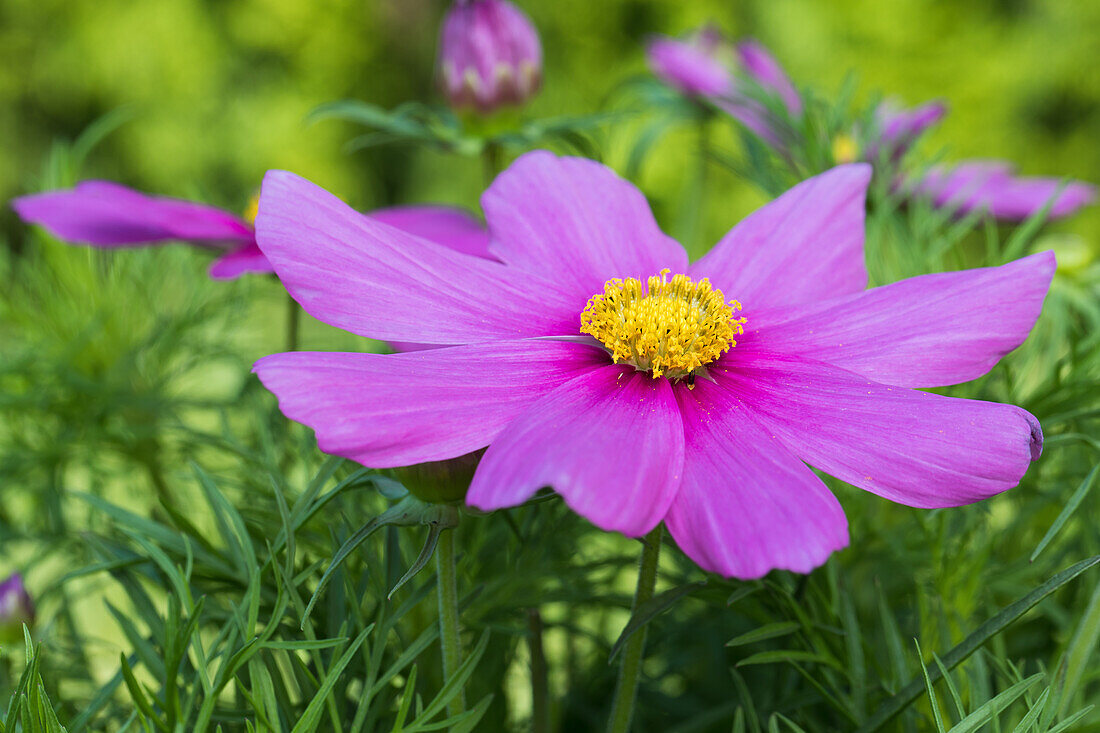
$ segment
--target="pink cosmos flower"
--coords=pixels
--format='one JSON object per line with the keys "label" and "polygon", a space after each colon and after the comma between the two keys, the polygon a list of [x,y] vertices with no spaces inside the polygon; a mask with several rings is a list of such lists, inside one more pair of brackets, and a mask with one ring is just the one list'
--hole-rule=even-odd
{"label": "pink cosmos flower", "polygon": [[[150,196],[120,185],[104,181],[85,181],[72,188],[25,196],[12,201],[12,207],[25,222],[41,225],[58,238],[104,248],[119,248],[180,241],[221,252],[208,271],[214,279],[234,279],[249,272],[270,273],[273,268],[256,244],[252,220],[256,214],[253,210],[242,218],[228,211],[186,200]],[[488,237],[479,221],[461,210],[440,206],[407,206],[373,211],[371,216],[390,225],[429,239],[469,255],[488,257]]]}
{"label": "pink cosmos flower", "polygon": [[897,165],[920,136],[943,119],[947,111],[945,103],[934,101],[908,109],[888,100],[875,110],[876,125],[861,151],[853,136],[842,135],[834,141],[833,152],[837,162],[863,160],[889,168],[887,174],[896,181],[895,190],[909,196],[925,198],[936,208],[949,209],[961,216],[982,209],[1001,221],[1023,221],[1050,203],[1049,219],[1066,217],[1096,199],[1096,187],[1080,181],[1066,182],[1056,177],[1024,177],[1015,175],[1013,166],[1005,161],[968,160],[930,168],[919,177],[908,177],[898,174]]}
{"label": "pink cosmos flower", "polygon": [[733,45],[714,27],[705,27],[690,34],[684,39],[656,36],[647,44],[646,53],[650,68],[657,77],[686,96],[706,98],[773,145],[782,145],[782,127],[761,103],[749,94],[747,80],[774,95],[785,107],[791,118],[798,118],[802,112],[802,102],[793,85],[776,59],[760,44],[750,39]]}
{"label": "pink cosmos flower", "polygon": [[690,264],[683,248],[660,231],[641,192],[599,163],[537,151],[523,156],[498,177],[482,198],[496,261],[470,257],[365,217],[320,188],[288,172],[272,171],[264,178],[257,221],[257,242],[290,292],[312,316],[365,337],[456,346],[399,354],[285,352],[262,358],[253,368],[288,417],[315,429],[321,449],[379,469],[459,457],[487,446],[465,500],[483,510],[514,506],[549,486],[574,510],[603,529],[640,537],[663,521],[683,551],[706,570],[745,579],[779,568],[807,573],[848,542],[847,521],[839,503],[807,464],[887,499],[916,507],[947,507],[975,502],[1014,487],[1041,451],[1042,433],[1035,418],[1017,406],[946,397],[913,389],[974,380],[1025,339],[1039,313],[1056,264],[1049,251],[994,268],[928,275],[868,290],[863,251],[865,194],[871,170],[865,163],[841,166],[802,183],[738,224],[704,258]]}
{"label": "pink cosmos flower", "polygon": [[868,144],[861,158],[870,162],[876,162],[881,153],[893,162],[899,160],[925,131],[938,124],[947,115],[947,105],[941,101],[935,100],[908,110],[890,99],[877,107],[874,114],[876,125],[873,138]]}
{"label": "pink cosmos flower", "polygon": [[504,0],[456,0],[447,13],[442,27],[437,68],[439,82],[452,107],[458,108],[475,106],[484,113],[506,104],[519,104],[533,95],[541,85],[542,63],[542,49],[537,31],[527,16],[513,4]]}
{"label": "pink cosmos flower", "polygon": [[968,160],[952,165],[932,167],[921,177],[900,185],[912,195],[927,198],[935,207],[950,209],[962,216],[977,210],[984,210],[997,219],[1007,221],[1022,221],[1036,213],[1049,203],[1048,219],[1064,218],[1096,200],[1096,186],[1080,181],[1067,181],[1052,177],[1017,176],[1011,163],[994,160]]}

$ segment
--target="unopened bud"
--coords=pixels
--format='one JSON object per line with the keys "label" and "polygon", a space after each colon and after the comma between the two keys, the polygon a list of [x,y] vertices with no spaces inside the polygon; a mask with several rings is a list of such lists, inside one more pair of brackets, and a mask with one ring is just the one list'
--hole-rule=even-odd
{"label": "unopened bud", "polygon": [[437,68],[439,82],[452,108],[475,107],[483,113],[504,105],[522,103],[536,92],[541,83],[542,65],[542,51],[537,31],[527,16],[507,0],[457,0],[449,10],[443,22]]}

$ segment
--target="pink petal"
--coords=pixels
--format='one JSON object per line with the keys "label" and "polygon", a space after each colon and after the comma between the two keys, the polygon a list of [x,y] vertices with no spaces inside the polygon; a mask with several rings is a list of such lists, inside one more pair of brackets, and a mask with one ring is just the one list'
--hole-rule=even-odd
{"label": "pink petal", "polygon": [[975,202],[975,206],[987,207],[994,218],[1006,221],[1022,221],[1037,213],[1050,202],[1050,208],[1047,215],[1050,220],[1067,217],[1096,200],[1096,186],[1080,181],[1067,181],[1061,178],[1045,177],[1014,176],[988,189],[982,198]]}
{"label": "pink petal", "polygon": [[949,397],[897,387],[886,386],[832,366],[799,358],[750,353],[730,359],[710,373],[763,422],[766,429],[802,460],[849,483],[899,503],[919,507],[957,506],[981,500],[1016,486],[1031,463],[1041,454],[1042,432],[1037,419],[1017,406]]}
{"label": "pink petal", "polygon": [[[411,205],[393,207],[375,210],[368,213],[371,218],[411,234],[437,243],[461,253],[485,259],[496,260],[489,250],[489,235],[483,224],[474,216],[459,208],[435,205]],[[410,351],[435,348],[436,344],[420,344],[408,342],[390,342],[390,346],[397,351]]]}
{"label": "pink petal", "polygon": [[218,257],[211,265],[209,269],[209,274],[212,279],[227,280],[235,279],[247,273],[269,273],[274,272],[273,267],[253,240],[238,248]]}
{"label": "pink petal", "polygon": [[685,95],[709,96],[723,96],[732,92],[734,87],[732,73],[701,44],[679,40],[665,36],[657,36],[647,43],[646,54],[651,71],[662,81]]}
{"label": "pink petal", "polygon": [[149,196],[120,185],[103,181],[85,181],[73,188],[20,197],[12,201],[12,206],[24,221],[41,225],[61,239],[105,247],[116,247],[166,241],[186,241],[196,244],[216,246],[251,240],[252,228],[237,216],[217,208],[179,199]]}
{"label": "pink petal", "polygon": [[738,224],[704,257],[691,265],[689,272],[694,278],[706,277],[729,298],[739,300],[747,311],[775,306],[792,305],[864,290],[867,280],[863,251],[865,194],[871,175],[870,165],[860,163],[840,166],[800,183]]}
{"label": "pink petal", "polygon": [[977,210],[987,210],[994,218],[1011,221],[1025,220],[1052,201],[1048,216],[1053,219],[1064,217],[1093,202],[1096,197],[1096,186],[1080,181],[1070,181],[1049,177],[1026,177],[1014,176],[1012,164],[1002,161],[971,160],[948,167],[942,166],[932,168],[919,180],[901,185],[914,195],[929,198],[934,206],[951,209],[961,216]]}
{"label": "pink petal", "polygon": [[664,520],[681,549],[705,570],[743,579],[760,578],[774,568],[806,573],[823,564],[832,552],[848,545],[847,521],[839,503],[817,476],[756,422],[742,404],[727,391],[708,381],[698,380],[695,390],[677,389],[685,429],[686,443],[683,483]]}
{"label": "pink petal", "polygon": [[947,113],[947,106],[942,101],[932,101],[916,107],[907,109],[886,101],[875,110],[878,126],[878,138],[866,151],[866,159],[875,161],[881,150],[896,159],[907,151],[923,132],[940,122]]}
{"label": "pink petal", "polygon": [[535,273],[520,273],[499,263],[473,257],[404,232],[356,212],[328,192],[301,178],[283,171],[271,171],[265,176],[256,225],[258,244],[293,297],[314,317],[348,331],[376,339],[434,344],[451,344],[544,335],[576,335],[583,304],[563,294],[558,284]]}
{"label": "pink petal", "polygon": [[[489,243],[488,233],[480,222],[468,212],[457,208],[433,205],[391,207],[372,211],[368,215],[373,219],[411,234],[437,243],[461,253],[488,259],[493,259],[488,249]],[[218,258],[210,267],[210,276],[216,279],[234,279],[246,273],[269,273],[275,271],[253,239],[245,245]]]}
{"label": "pink petal", "polygon": [[1042,252],[999,267],[995,267],[920,276],[860,293],[796,308],[750,313],[746,334],[737,347],[801,356],[826,362],[885,384],[909,387],[941,386],[972,380],[988,372],[1003,356],[1022,344],[1038,318],[1057,263],[1052,252]]}
{"label": "pink petal", "polygon": [[369,212],[371,218],[411,234],[445,246],[457,252],[486,259],[494,259],[489,250],[489,235],[483,224],[471,214],[459,208],[435,205],[411,205],[380,209]]}
{"label": "pink petal", "polygon": [[736,48],[740,62],[747,75],[752,78],[763,87],[775,93],[784,104],[792,117],[800,117],[802,110],[802,102],[793,84],[777,60],[762,44],[754,40],[747,40],[737,44]]}
{"label": "pink petal", "polygon": [[572,297],[576,316],[594,293],[601,292],[607,279],[634,277],[642,280],[666,267],[675,272],[683,272],[687,264],[684,248],[660,231],[643,195],[634,186],[600,163],[580,158],[559,157],[546,151],[535,151],[522,156],[497,178],[481,199],[493,241],[490,249],[502,260],[515,268],[553,278]]}
{"label": "pink petal", "polygon": [[779,126],[771,113],[759,101],[737,94],[723,98],[711,100],[714,105],[728,114],[738,121],[750,131],[775,148],[785,148],[787,144],[784,138],[783,128]]}
{"label": "pink petal", "polygon": [[679,485],[684,458],[684,434],[676,401],[668,381],[618,366],[607,366],[587,372],[566,383],[536,402],[502,432],[485,453],[466,498],[470,505],[487,510],[520,504],[542,487],[552,487],[578,513],[602,529],[639,537],[654,528],[665,515]]}
{"label": "pink petal", "polygon": [[606,356],[596,349],[579,344],[545,340],[526,340],[444,348],[403,354],[329,353],[298,352],[275,354],[259,360],[253,369],[265,386],[277,396],[284,415],[315,429],[321,450],[377,468],[409,465],[460,456],[488,445],[507,424],[539,398],[583,371],[606,363]]}

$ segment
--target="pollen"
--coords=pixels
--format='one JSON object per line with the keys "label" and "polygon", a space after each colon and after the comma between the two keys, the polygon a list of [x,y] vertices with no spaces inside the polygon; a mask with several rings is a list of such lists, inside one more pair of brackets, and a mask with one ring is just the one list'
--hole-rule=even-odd
{"label": "pollen", "polygon": [[854,162],[858,159],[859,153],[859,146],[853,137],[847,134],[840,134],[832,141],[832,153],[835,164],[842,164]]}
{"label": "pollen", "polygon": [[260,194],[258,192],[252,196],[247,206],[241,215],[249,225],[254,226],[257,215],[258,215]]}
{"label": "pollen", "polygon": [[742,334],[745,319],[733,316],[742,308],[737,301],[726,301],[722,292],[712,287],[707,278],[695,282],[683,273],[668,277],[670,270],[666,268],[658,275],[650,276],[645,286],[636,278],[608,280],[603,292],[592,296],[580,316],[581,332],[595,337],[610,353],[614,362],[630,364],[639,370],[651,372],[652,376],[679,379],[696,375],[698,371],[736,345],[736,337]]}

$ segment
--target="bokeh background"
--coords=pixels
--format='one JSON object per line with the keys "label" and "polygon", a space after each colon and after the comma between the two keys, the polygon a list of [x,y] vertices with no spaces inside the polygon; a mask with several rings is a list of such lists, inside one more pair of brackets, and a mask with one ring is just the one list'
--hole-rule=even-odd
{"label": "bokeh background", "polygon": [[[410,99],[434,100],[433,61],[443,0],[4,0],[0,10],[0,201],[32,188],[53,140],[73,138],[103,114],[127,106],[133,117],[94,151],[84,174],[115,179],[139,188],[243,208],[267,168],[280,167],[305,175],[364,209],[397,201],[442,200],[473,204],[482,184],[478,162],[400,149],[376,149],[347,156],[341,148],[354,132],[342,122],[303,123],[308,111],[330,99],[357,98],[388,107]],[[542,32],[546,57],[545,88],[530,109],[532,115],[583,113],[595,108],[624,79],[644,71],[643,41],[650,32],[679,33],[713,20],[733,36],[752,35],[771,47],[798,84],[834,93],[848,74],[856,74],[863,97],[880,92],[914,104],[937,96],[950,102],[951,115],[924,143],[952,158],[995,157],[1015,160],[1024,173],[1062,175],[1100,182],[1100,71],[1094,63],[1100,31],[1100,4],[1089,0],[978,0],[974,2],[769,0],[729,1],[560,0],[522,3]],[[642,179],[661,216],[664,197],[673,202],[683,168],[675,136],[657,149]],[[725,175],[711,182],[731,211],[712,213],[707,228],[717,235],[761,199],[751,187]],[[1100,233],[1100,212],[1095,208],[1059,227],[1095,243]],[[17,245],[25,234],[6,207],[0,217],[6,238]]]}

